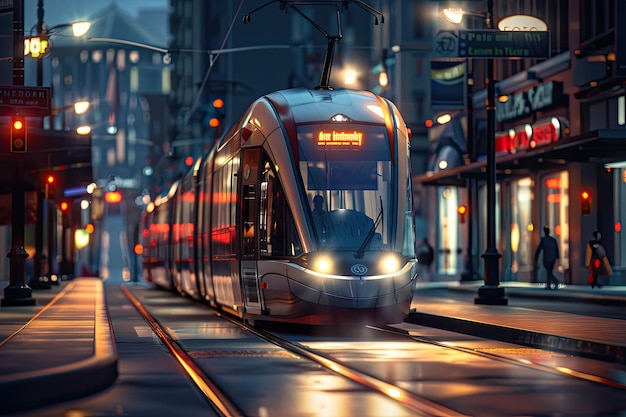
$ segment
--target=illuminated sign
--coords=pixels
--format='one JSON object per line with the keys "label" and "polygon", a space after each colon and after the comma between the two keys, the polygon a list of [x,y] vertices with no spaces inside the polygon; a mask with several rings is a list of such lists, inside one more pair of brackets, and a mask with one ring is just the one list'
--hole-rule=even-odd
{"label": "illuminated sign", "polygon": [[547,31],[548,29],[547,24],[538,18],[533,16],[523,15],[513,15],[507,17],[500,20],[498,24],[498,28],[502,31]]}
{"label": "illuminated sign", "polygon": [[362,146],[363,133],[355,131],[351,132],[340,132],[336,131],[328,132],[321,131],[318,136],[318,140],[317,144],[320,146]]}
{"label": "illuminated sign", "polygon": [[435,37],[433,47],[433,58],[490,58],[494,59],[527,58],[546,59],[550,58],[550,31],[504,31],[486,29],[482,30],[440,31]]}
{"label": "illuminated sign", "polygon": [[497,103],[496,110],[496,120],[500,122],[526,116],[540,110],[563,103],[563,83],[556,81],[548,81],[532,88],[526,91],[508,95],[507,101],[503,103]]}
{"label": "illuminated sign", "polygon": [[52,46],[47,35],[39,35],[41,36],[24,37],[24,56],[30,56],[33,58],[42,58],[46,56],[51,50]]}
{"label": "illuminated sign", "polygon": [[569,136],[569,124],[561,118],[553,117],[551,118],[539,121],[533,124],[533,133],[532,140],[530,144],[531,148],[541,145],[552,143]]}
{"label": "illuminated sign", "polygon": [[570,130],[568,120],[558,117],[552,117],[538,121],[534,124],[523,124],[502,132],[496,132],[495,143],[495,151],[498,153],[507,153],[512,154],[518,151],[526,149],[533,149],[541,145],[545,145],[569,137]]}

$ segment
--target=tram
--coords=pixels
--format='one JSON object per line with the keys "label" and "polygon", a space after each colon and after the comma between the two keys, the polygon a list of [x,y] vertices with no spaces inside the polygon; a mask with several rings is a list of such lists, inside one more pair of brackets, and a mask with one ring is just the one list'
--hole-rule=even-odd
{"label": "tram", "polygon": [[143,216],[144,251],[141,263],[145,280],[156,285],[205,302],[236,315],[246,322],[275,321],[299,324],[338,325],[365,323],[391,323],[401,321],[408,313],[416,277],[415,228],[412,213],[412,190],[410,170],[410,133],[393,102],[369,92],[346,89],[328,90],[296,88],[269,93],[253,102],[238,121],[222,137],[216,147],[200,158],[183,178],[172,186],[167,195],[156,199]]}

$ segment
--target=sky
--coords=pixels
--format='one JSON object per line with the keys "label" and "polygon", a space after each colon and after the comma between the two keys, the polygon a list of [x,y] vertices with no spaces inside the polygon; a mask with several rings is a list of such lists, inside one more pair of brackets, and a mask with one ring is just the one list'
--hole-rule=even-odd
{"label": "sky", "polygon": [[[113,2],[117,3],[120,7],[135,16],[137,16],[139,10],[143,8],[152,8],[156,7],[169,8],[169,0],[43,0],[44,21],[48,27],[59,24],[63,24],[85,19],[90,15],[104,8]],[[24,28],[27,33],[37,21],[37,12],[38,2],[42,0],[24,0],[24,17],[25,23]]]}

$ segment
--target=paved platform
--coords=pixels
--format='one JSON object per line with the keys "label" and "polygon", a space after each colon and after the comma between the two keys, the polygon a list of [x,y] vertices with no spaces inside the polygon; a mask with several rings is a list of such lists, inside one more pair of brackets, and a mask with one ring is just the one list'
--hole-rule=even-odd
{"label": "paved platform", "polygon": [[[0,403],[0,415],[87,396],[111,385],[117,377],[117,352],[105,301],[102,281],[97,278],[79,278],[74,280],[61,283],[45,290],[33,290],[33,297],[36,302],[35,306],[0,307],[0,392],[2,396]],[[0,281],[3,289],[9,282]]]}
{"label": "paved platform", "polygon": [[[55,285],[51,289],[33,290],[36,306],[0,306],[0,414],[6,414],[87,396],[111,385],[117,378],[118,357],[104,293],[104,285],[121,285],[103,283],[99,278],[81,277]],[[418,284],[418,292],[408,321],[504,341],[559,350],[622,364],[626,363],[626,328],[624,320],[602,318],[521,308],[513,305],[501,306],[475,305],[472,299],[481,283],[459,284],[439,284]],[[558,290],[545,290],[542,286],[518,283],[503,283],[508,297],[558,298],[570,300],[575,303],[607,303],[626,306],[626,287],[604,287],[599,290],[592,290],[588,287],[565,287]],[[426,288],[446,287],[445,298],[428,298]],[[10,283],[0,280],[0,288],[4,289]]]}
{"label": "paved platform", "polygon": [[[626,364],[626,324],[624,320],[517,307],[510,303],[506,306],[477,304],[473,301],[478,294],[478,288],[483,284],[454,284],[447,285],[450,295],[443,303],[441,298],[427,298],[418,294],[414,299],[411,312],[407,320],[409,322],[501,341],[539,348],[543,348],[615,363]],[[574,303],[593,303],[626,307],[626,287],[605,287],[593,290],[588,286],[564,286],[557,290],[546,290],[544,285],[523,283],[505,283],[501,283],[505,290],[505,296],[520,298],[524,297],[563,300]],[[452,295],[456,293],[466,293],[463,297]],[[428,289],[428,283],[421,288]]]}

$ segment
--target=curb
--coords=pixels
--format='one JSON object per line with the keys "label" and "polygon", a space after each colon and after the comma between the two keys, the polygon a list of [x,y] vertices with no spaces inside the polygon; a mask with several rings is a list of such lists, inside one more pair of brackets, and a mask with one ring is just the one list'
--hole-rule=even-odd
{"label": "curb", "polygon": [[437,328],[444,330],[486,338],[536,348],[543,348],[592,359],[621,364],[626,364],[626,347],[548,334],[485,323],[424,313],[411,312],[405,322]]}
{"label": "curb", "polygon": [[[94,278],[80,278],[73,281],[73,285],[64,290],[59,296],[64,298],[74,296],[73,292],[88,292],[93,299],[94,332],[93,337],[93,353],[81,361],[68,356],[67,363],[47,368],[27,371],[0,377],[0,390],[3,398],[0,402],[0,414],[8,414],[32,409],[65,401],[81,398],[99,391],[111,385],[118,377],[118,357],[112,327],[105,300],[102,280]],[[53,303],[49,307],[49,312],[62,317],[73,317],[78,312],[72,303]],[[76,332],[84,332],[84,329],[68,327],[68,334],[60,334],[53,342],[40,341],[47,349],[55,349],[54,344],[58,341],[65,344],[74,337],[84,337]],[[25,335],[29,332],[29,325],[37,321],[38,316],[10,337]],[[36,345],[32,351],[38,355],[43,354],[44,348]],[[28,354],[23,354],[23,359],[28,363]],[[11,346],[11,339],[7,344]],[[6,344],[2,349],[7,349]]]}

